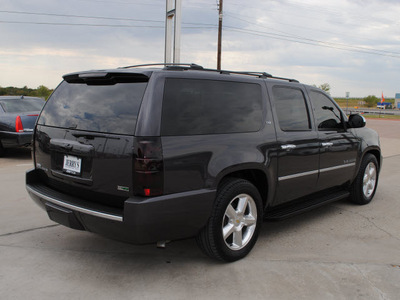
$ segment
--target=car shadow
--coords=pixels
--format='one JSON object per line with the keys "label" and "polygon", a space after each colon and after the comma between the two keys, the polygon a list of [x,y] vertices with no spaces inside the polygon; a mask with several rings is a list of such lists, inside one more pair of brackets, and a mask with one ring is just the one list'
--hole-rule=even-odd
{"label": "car shadow", "polygon": [[6,149],[4,156],[0,157],[0,159],[10,159],[27,160],[31,160],[31,149],[29,148],[14,148],[10,149]]}

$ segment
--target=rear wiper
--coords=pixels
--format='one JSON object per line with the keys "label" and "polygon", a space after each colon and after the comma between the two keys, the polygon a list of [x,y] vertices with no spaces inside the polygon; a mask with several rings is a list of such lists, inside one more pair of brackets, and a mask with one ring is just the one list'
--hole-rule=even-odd
{"label": "rear wiper", "polygon": [[120,138],[108,135],[108,134],[95,133],[91,133],[75,132],[77,133],[72,133],[73,136],[77,138],[82,137],[86,138],[87,139],[93,139],[97,137],[110,139],[114,139],[119,140]]}

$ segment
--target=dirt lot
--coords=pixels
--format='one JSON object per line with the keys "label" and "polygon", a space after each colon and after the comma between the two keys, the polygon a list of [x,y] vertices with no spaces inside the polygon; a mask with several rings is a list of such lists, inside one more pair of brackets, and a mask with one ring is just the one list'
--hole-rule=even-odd
{"label": "dirt lot", "polygon": [[159,250],[154,245],[136,246],[112,241],[90,233],[71,230],[50,221],[44,212],[29,199],[24,186],[24,172],[32,166],[29,151],[19,151],[11,156],[0,159],[0,299],[188,299],[230,299],[235,298],[258,299],[399,299],[400,287],[400,121],[367,120],[367,125],[380,133],[384,158],[384,164],[376,197],[370,205],[359,207],[344,201],[331,204],[314,211],[278,223],[264,223],[259,240],[249,256],[236,263],[224,264],[208,259],[198,249],[193,239],[170,243],[165,250]]}

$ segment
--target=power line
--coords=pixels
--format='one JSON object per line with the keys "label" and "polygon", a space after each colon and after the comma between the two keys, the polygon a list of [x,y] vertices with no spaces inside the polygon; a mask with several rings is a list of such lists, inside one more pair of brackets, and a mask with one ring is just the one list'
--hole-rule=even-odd
{"label": "power line", "polygon": [[[134,25],[112,24],[99,24],[77,23],[67,23],[43,22],[21,21],[6,21],[0,20],[0,23],[21,24],[43,25],[66,26],[76,26],[99,27],[104,27],[137,28],[157,28],[164,29],[164,26],[148,25]],[[188,29],[215,29],[217,25],[213,25],[199,24],[203,26],[183,26],[183,28]],[[191,25],[192,24],[196,25],[196,23],[185,23]]]}
{"label": "power line", "polygon": [[[34,12],[18,11],[0,10],[0,13],[19,14],[29,15],[48,16],[61,17],[78,18],[91,19],[104,20],[125,21],[140,22],[159,23],[164,24],[166,21],[156,20],[141,19],[125,18],[112,17],[96,16],[78,15],[68,14],[43,13]],[[212,24],[199,23],[187,22],[183,22],[182,24],[192,25],[207,26],[212,26],[216,27],[218,25]],[[49,22],[48,25],[56,25],[59,23]],[[43,22],[33,22],[34,24],[38,23],[43,24],[48,24]],[[6,24],[8,21],[1,21]],[[17,21],[9,21],[11,23]],[[63,23],[62,25],[68,25]],[[75,23],[71,23],[72,26]]]}
{"label": "power line", "polygon": [[[245,19],[233,16],[235,14],[228,12],[229,13],[224,12],[232,18],[260,27],[273,30],[280,33],[274,33],[270,32],[253,30],[230,26],[224,26],[226,30],[281,40],[322,47],[360,53],[372,54],[397,58],[400,58],[400,52],[382,50],[340,43],[335,43],[312,39],[292,34],[261,25]],[[97,24],[79,23],[57,22],[45,22],[23,21],[8,21],[0,20],[0,23],[21,24],[43,25],[62,26],[75,26],[98,27],[127,28],[164,28],[164,25],[137,25],[115,24]],[[20,11],[0,10],[0,13],[19,14],[32,15],[47,16],[90,19],[122,21],[153,23],[164,23],[164,21],[127,18],[122,18],[98,16],[77,15],[48,13],[43,13]],[[216,29],[217,25],[213,24],[195,23],[181,23],[187,25],[194,25],[192,26],[183,26],[184,29]]]}
{"label": "power line", "polygon": [[[276,29],[261,25],[245,19],[233,16],[231,13],[226,13],[229,17],[243,21],[252,25],[268,29],[271,29],[277,32],[279,32],[283,34],[282,36],[301,40],[304,40],[317,43],[321,43],[331,45],[337,47],[345,47],[357,49],[357,50],[370,51],[378,53],[383,52],[383,53],[394,54],[399,54],[400,56],[400,52],[392,51],[377,49],[372,48],[363,46],[358,46],[350,45],[342,43],[336,43],[318,40],[307,38],[302,36],[296,35],[282,31],[276,30]],[[254,31],[259,33],[261,32],[259,31]],[[270,34],[275,34],[273,33],[267,33]],[[267,32],[263,32],[261,33],[265,33]]]}
{"label": "power line", "polygon": [[142,1],[131,2],[123,1],[119,1],[101,0],[80,0],[78,1],[93,2],[98,3],[115,4],[131,5],[135,5],[152,6],[160,6],[159,4],[155,4],[145,3]]}
{"label": "power line", "polygon": [[43,25],[67,26],[78,26],[99,27],[107,27],[136,28],[164,28],[164,26],[143,25],[133,25],[113,24],[98,24],[78,23],[63,23],[45,22],[41,22],[21,21],[6,21],[0,20],[0,23],[21,24]]}
{"label": "power line", "polygon": [[383,56],[396,58],[400,58],[400,55],[391,54],[387,54],[376,52],[365,50],[359,50],[346,48],[338,46],[329,45],[323,44],[326,42],[322,42],[302,41],[302,40],[289,37],[286,37],[282,35],[276,34],[243,29],[229,26],[225,26],[224,28],[229,31],[238,32],[259,36],[266,37],[274,39],[288,41],[297,43],[317,46],[327,48],[342,50],[352,52],[369,54]]}
{"label": "power line", "polygon": [[45,13],[30,12],[22,11],[16,11],[0,10],[0,13],[18,14],[29,15],[47,16],[64,17],[79,18],[92,19],[109,20],[128,21],[143,22],[147,22],[164,23],[164,21],[156,20],[145,20],[141,19],[123,18],[109,17],[97,16],[77,15],[65,14]]}

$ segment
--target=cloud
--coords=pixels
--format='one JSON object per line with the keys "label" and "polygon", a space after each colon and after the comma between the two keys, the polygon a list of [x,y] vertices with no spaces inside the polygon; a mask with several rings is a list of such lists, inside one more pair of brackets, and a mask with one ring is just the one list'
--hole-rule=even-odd
{"label": "cloud", "polygon": [[[228,69],[239,70],[266,71],[279,76],[296,78],[303,82],[313,84],[330,83],[333,95],[342,95],[349,90],[353,96],[379,95],[383,87],[390,95],[400,91],[397,80],[400,67],[400,42],[399,25],[400,5],[397,0],[378,1],[338,0],[334,2],[282,0],[263,1],[259,0],[239,1],[224,1],[222,67]],[[0,34],[7,37],[0,50],[0,85],[29,86],[35,87],[42,84],[54,88],[65,73],[87,69],[110,68],[139,63],[162,62],[164,53],[164,32],[165,0],[146,2],[135,0],[116,0],[112,2],[101,0],[50,0],[22,1],[4,0],[0,12]],[[182,62],[192,62],[216,68],[217,31],[218,15],[216,0],[184,0],[182,4],[182,23],[181,52]],[[88,25],[37,25],[43,23],[83,24]],[[35,14],[7,13],[3,11],[28,12]],[[32,24],[3,23],[12,21],[27,22]]]}

